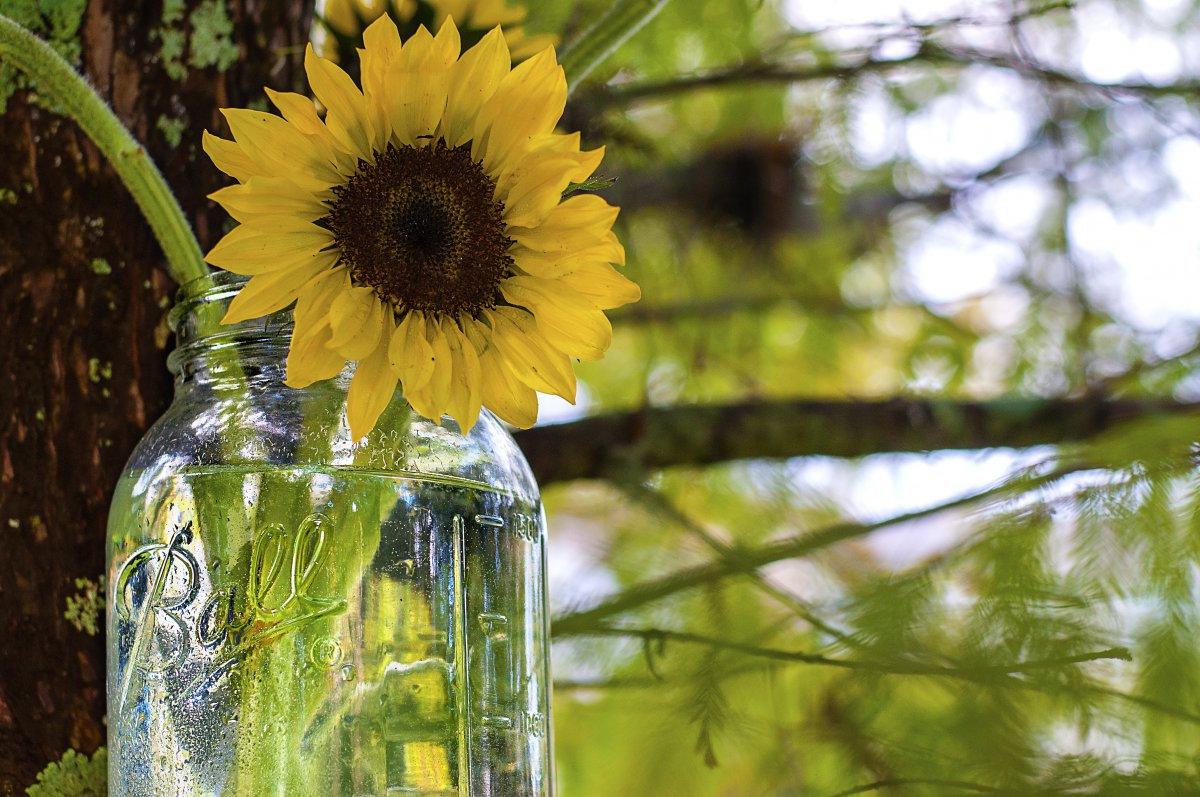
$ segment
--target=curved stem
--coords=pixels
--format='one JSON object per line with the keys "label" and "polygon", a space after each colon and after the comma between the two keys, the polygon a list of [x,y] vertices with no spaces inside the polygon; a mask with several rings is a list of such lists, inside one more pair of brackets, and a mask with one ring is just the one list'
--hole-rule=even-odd
{"label": "curved stem", "polygon": [[569,44],[561,55],[560,62],[566,73],[569,89],[573,90],[597,66],[662,10],[669,0],[615,0],[606,13],[580,36]]}
{"label": "curved stem", "polygon": [[61,56],[42,40],[4,15],[0,15],[0,61],[9,63],[36,80],[39,91],[57,102],[68,116],[75,120],[111,163],[139,206],[163,249],[172,279],[181,284],[208,273],[200,248],[182,210],[163,177],[145,150],[132,136],[108,106],[87,83]]}

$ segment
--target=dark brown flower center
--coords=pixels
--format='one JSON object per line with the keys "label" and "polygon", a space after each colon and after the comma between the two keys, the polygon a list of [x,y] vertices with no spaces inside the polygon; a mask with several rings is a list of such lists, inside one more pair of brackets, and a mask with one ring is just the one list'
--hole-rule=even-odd
{"label": "dark brown flower center", "polygon": [[368,286],[400,312],[411,310],[449,314],[474,314],[497,303],[499,282],[511,273],[513,261],[507,252],[513,241],[505,235],[502,204],[494,199],[495,184],[471,157],[469,147],[448,148],[441,140],[427,147],[390,147],[372,164],[361,162],[359,171],[347,183],[334,189],[335,199],[325,220],[355,283]]}

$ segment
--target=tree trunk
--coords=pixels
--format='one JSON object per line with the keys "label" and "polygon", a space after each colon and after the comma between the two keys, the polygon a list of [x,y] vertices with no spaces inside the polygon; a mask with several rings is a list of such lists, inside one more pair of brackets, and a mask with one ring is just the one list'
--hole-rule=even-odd
{"label": "tree trunk", "polygon": [[[0,118],[0,539],[0,795],[22,794],[43,767],[70,747],[89,754],[104,743],[105,668],[103,632],[91,636],[66,618],[67,598],[80,591],[76,578],[98,579],[104,568],[104,530],[110,493],[132,447],[169,401],[167,308],[175,290],[164,270],[162,253],[134,203],[92,143],[35,91],[20,89]],[[189,0],[180,11],[139,0],[93,0],[72,20],[71,2],[41,3],[50,16],[19,20],[79,57],[78,66],[153,157],[177,191],[206,248],[219,237],[225,217],[204,196],[226,182],[200,150],[201,129],[223,130],[218,108],[261,103],[263,85],[289,90],[303,87],[301,63],[312,1],[282,3],[265,0]],[[29,14],[28,4],[0,1],[0,14]]]}

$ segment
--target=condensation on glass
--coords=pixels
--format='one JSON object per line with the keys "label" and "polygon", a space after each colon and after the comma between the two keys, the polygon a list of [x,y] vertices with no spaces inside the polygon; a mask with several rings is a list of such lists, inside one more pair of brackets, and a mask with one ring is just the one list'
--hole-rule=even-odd
{"label": "condensation on glass", "polygon": [[176,401],[136,448],[115,496],[109,522],[108,679],[110,795],[167,797],[191,795],[545,797],[553,793],[544,558],[544,519],[535,482],[511,437],[488,412],[465,438],[449,417],[440,426],[414,415],[398,394],[366,441],[351,442],[343,411],[349,373],[299,391],[283,386],[289,320],[286,314],[225,328],[218,323],[239,282],[220,274],[188,286],[171,318],[180,342],[170,361],[176,378]]}

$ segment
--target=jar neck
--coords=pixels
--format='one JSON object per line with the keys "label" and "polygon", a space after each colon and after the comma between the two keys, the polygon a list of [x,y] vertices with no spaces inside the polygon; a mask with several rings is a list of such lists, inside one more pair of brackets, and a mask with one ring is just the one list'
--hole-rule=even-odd
{"label": "jar neck", "polygon": [[168,356],[168,367],[175,376],[177,390],[200,384],[216,390],[233,390],[282,386],[286,375],[286,361],[292,329],[292,315],[289,309],[264,317],[233,324],[221,324],[232,300],[246,283],[248,278],[224,272],[216,272],[185,284],[179,291],[177,304],[169,314],[169,323],[176,336],[176,349]]}

